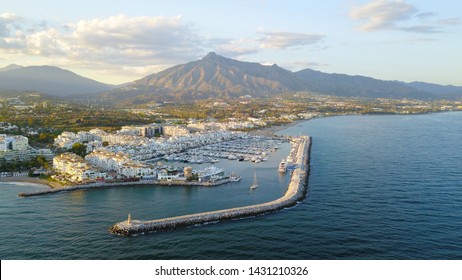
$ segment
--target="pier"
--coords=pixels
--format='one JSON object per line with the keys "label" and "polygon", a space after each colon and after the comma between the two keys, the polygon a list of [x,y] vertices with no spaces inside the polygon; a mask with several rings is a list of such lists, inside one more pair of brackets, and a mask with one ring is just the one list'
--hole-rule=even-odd
{"label": "pier", "polygon": [[200,213],[146,221],[128,219],[118,223],[109,228],[110,232],[117,235],[126,236],[135,235],[143,233],[164,231],[177,229],[199,224],[251,217],[274,212],[289,207],[293,206],[299,201],[305,198],[308,181],[311,144],[311,137],[307,136],[303,136],[298,138],[293,139],[293,144],[297,151],[293,157],[297,167],[293,172],[286,193],[280,198],[273,201],[254,205],[227,209]]}
{"label": "pier", "polygon": [[17,195],[20,197],[29,197],[68,192],[83,190],[98,189],[111,188],[115,187],[148,186],[195,186],[212,187],[234,182],[235,182],[241,179],[233,179],[229,177],[227,178],[210,181],[199,182],[193,181],[178,181],[144,180],[133,182],[104,183],[104,182],[88,184],[69,186],[71,187],[66,187],[51,189],[29,192],[22,192]]}

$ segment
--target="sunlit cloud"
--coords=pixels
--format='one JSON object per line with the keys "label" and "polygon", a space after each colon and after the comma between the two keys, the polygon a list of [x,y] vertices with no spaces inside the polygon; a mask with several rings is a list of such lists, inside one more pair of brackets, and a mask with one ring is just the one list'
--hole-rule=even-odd
{"label": "sunlit cloud", "polygon": [[21,18],[12,14],[0,14],[0,54],[12,53],[25,56],[29,55],[46,58],[51,62],[59,60],[63,62],[62,57],[66,57],[65,61],[70,64],[81,67],[94,65],[96,61],[105,63],[107,67],[125,65],[131,66],[150,65],[171,65],[194,59],[204,52],[200,36],[195,33],[191,26],[183,22],[181,17],[128,17],[123,15],[79,21],[75,23],[68,23],[63,25],[50,27],[46,24],[35,25],[31,28],[23,28],[18,25]]}
{"label": "sunlit cloud", "polygon": [[262,36],[257,40],[260,44],[260,48],[277,49],[284,49],[292,47],[297,47],[316,44],[320,42],[324,39],[325,35],[315,34],[302,33],[282,32],[261,32]]}
{"label": "sunlit cloud", "polygon": [[403,1],[376,0],[361,6],[353,7],[350,13],[350,17],[355,20],[359,20],[363,22],[359,27],[360,30],[365,31],[372,31],[382,29],[393,28],[396,26],[396,22],[405,20],[410,18],[417,10],[415,7]]}
{"label": "sunlit cloud", "polygon": [[219,54],[228,57],[238,59],[243,59],[247,55],[257,53],[259,50],[258,46],[255,41],[255,40],[247,38],[240,38],[242,39],[230,40],[226,41],[219,44],[211,48]]}
{"label": "sunlit cloud", "polygon": [[352,8],[349,15],[354,20],[361,22],[358,28],[361,31],[368,32],[380,30],[396,30],[417,33],[438,33],[443,32],[439,29],[438,29],[436,24],[420,23],[414,24],[413,20],[420,21],[424,19],[436,16],[436,14],[432,12],[421,12],[413,5],[407,3],[403,0],[389,1],[391,0],[376,0],[361,6],[356,6]]}
{"label": "sunlit cloud", "polygon": [[102,75],[126,75],[130,77],[155,73],[171,66],[198,59],[210,51],[214,51],[224,56],[241,60],[245,59],[246,55],[254,54],[264,49],[282,50],[292,48],[297,48],[309,45],[315,45],[324,39],[324,35],[316,34],[285,32],[281,31],[267,32],[258,29],[256,38],[234,38],[203,36],[195,29],[193,24],[185,22],[181,16],[169,17],[158,16],[154,17],[117,15],[103,18],[86,19],[75,22],[29,22],[17,15],[3,12],[0,16],[0,55],[19,58],[32,58],[35,62],[69,68],[89,69]]}

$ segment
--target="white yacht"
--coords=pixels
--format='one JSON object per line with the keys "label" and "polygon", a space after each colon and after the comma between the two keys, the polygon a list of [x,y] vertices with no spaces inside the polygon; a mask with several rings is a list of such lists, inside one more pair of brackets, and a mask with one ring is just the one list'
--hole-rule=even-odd
{"label": "white yacht", "polygon": [[278,169],[279,172],[281,173],[285,173],[287,170],[287,162],[283,159],[280,163]]}

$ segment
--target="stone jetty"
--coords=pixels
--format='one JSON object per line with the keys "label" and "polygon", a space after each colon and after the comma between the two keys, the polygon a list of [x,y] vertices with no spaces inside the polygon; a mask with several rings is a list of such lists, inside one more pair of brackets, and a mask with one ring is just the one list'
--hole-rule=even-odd
{"label": "stone jetty", "polygon": [[299,201],[305,198],[308,181],[311,144],[311,137],[307,136],[303,136],[298,138],[293,139],[293,145],[298,145],[296,154],[294,156],[293,163],[297,164],[297,168],[293,172],[286,193],[280,198],[270,202],[254,205],[234,208],[194,214],[146,221],[129,219],[118,223],[110,227],[109,231],[114,234],[124,236],[136,235],[143,233],[173,230],[199,224],[251,217],[274,212],[294,205]]}
{"label": "stone jetty", "polygon": [[199,182],[191,181],[170,181],[148,180],[144,180],[133,182],[103,183],[105,182],[97,183],[85,184],[59,188],[42,190],[38,191],[28,192],[22,192],[17,195],[20,197],[28,197],[59,193],[76,191],[81,190],[100,189],[117,187],[132,186],[147,186],[151,185],[160,186],[197,186],[212,187],[222,185],[228,183],[235,182],[235,180],[229,178],[219,179],[220,180]]}

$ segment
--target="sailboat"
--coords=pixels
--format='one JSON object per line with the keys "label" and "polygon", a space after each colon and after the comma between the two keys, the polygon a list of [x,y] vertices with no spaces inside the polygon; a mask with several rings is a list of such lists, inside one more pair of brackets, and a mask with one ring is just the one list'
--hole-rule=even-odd
{"label": "sailboat", "polygon": [[254,173],[254,181],[252,185],[250,187],[251,190],[255,189],[259,186],[258,185],[256,174],[256,170]]}

